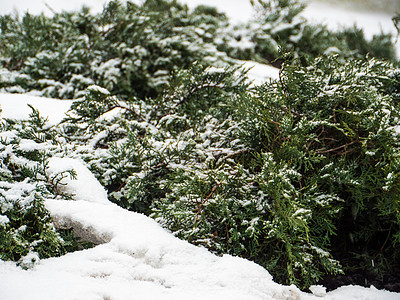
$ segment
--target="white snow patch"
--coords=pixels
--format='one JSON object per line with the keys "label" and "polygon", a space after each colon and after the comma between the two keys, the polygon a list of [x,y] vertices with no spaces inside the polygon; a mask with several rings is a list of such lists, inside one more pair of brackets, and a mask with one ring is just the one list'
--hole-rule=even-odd
{"label": "white snow patch", "polygon": [[29,252],[26,256],[22,257],[19,261],[20,267],[25,268],[32,268],[35,264],[36,263],[40,260],[39,257],[38,253],[34,252]]}
{"label": "white snow patch", "polygon": [[[3,205],[2,209],[7,210],[11,208],[13,203],[18,202],[23,206],[28,205],[34,200],[34,196],[30,193],[35,190],[36,187],[37,186],[31,183],[28,183],[29,179],[25,179],[24,181],[11,183],[4,181],[0,181],[0,189],[5,197],[6,202],[1,205]],[[23,196],[31,194],[29,196]]]}
{"label": "white snow patch", "polygon": [[75,199],[84,201],[108,204],[107,193],[105,190],[95,177],[82,162],[76,159],[68,158],[62,158],[54,157],[49,159],[46,171],[50,178],[58,173],[65,172],[69,170],[74,170],[76,173],[76,181],[69,176],[66,176],[60,181],[63,192],[73,194]]}
{"label": "white snow patch", "polygon": [[318,297],[324,297],[326,294],[326,288],[320,285],[311,285],[309,289],[312,293],[314,295]]}
{"label": "white snow patch", "polygon": [[394,126],[393,129],[393,130],[396,135],[400,135],[400,125],[396,125],[398,126]]}
{"label": "white snow patch", "polygon": [[248,69],[250,69],[247,74],[250,80],[252,80],[254,84],[258,85],[263,83],[269,80],[270,79],[278,79],[279,77],[279,69],[276,68],[272,66],[252,61],[238,61],[238,64],[243,66],[243,68]]}
{"label": "white snow patch", "polygon": [[88,89],[86,90],[90,91],[97,92],[104,95],[110,95],[110,92],[106,89],[102,87],[96,85],[92,85],[86,88]]}
{"label": "white snow patch", "polygon": [[9,220],[7,216],[0,215],[0,225],[4,225],[9,222]]}
{"label": "white snow patch", "polygon": [[[294,287],[285,287],[273,282],[270,274],[261,267],[243,259],[230,256],[217,257],[203,248],[197,247],[178,239],[162,228],[154,221],[146,216],[125,210],[109,202],[103,188],[95,181],[92,174],[79,161],[68,158],[53,158],[49,165],[49,174],[73,168],[77,171],[78,176],[76,181],[66,180],[66,191],[76,194],[77,201],[46,199],[46,206],[58,224],[77,224],[93,233],[108,238],[102,239],[105,243],[94,248],[69,254],[62,257],[43,260],[27,272],[8,262],[0,262],[0,299],[7,299],[112,299],[131,299],[132,295],[137,299],[278,299],[275,295],[283,295],[289,292],[298,296],[302,293]],[[27,256],[27,262],[32,260]]]}
{"label": "white snow patch", "polygon": [[71,100],[61,100],[42,97],[33,96],[25,94],[4,94],[0,93],[0,106],[1,110],[0,117],[18,120],[28,119],[33,110],[26,104],[29,104],[40,112],[41,116],[47,118],[50,124],[55,124],[61,121],[65,116],[65,114],[69,109],[73,101]]}
{"label": "white snow patch", "polygon": [[21,139],[19,145],[18,144],[18,149],[25,152],[31,152],[37,150],[44,150],[51,147],[47,144],[43,143],[36,143],[35,141],[26,139]]}
{"label": "white snow patch", "polygon": [[125,109],[120,107],[116,107],[111,110],[105,113],[98,117],[97,121],[110,121],[121,115],[125,110]]}

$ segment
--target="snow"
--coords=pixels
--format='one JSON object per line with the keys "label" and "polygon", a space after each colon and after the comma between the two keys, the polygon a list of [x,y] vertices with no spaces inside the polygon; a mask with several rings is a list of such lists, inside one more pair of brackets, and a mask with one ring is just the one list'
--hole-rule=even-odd
{"label": "snow", "polygon": [[[27,183],[27,180],[26,180],[22,182],[15,182],[12,184],[9,183],[4,181],[0,181],[0,189],[7,189],[7,193],[5,197],[7,201],[11,202],[15,202],[17,201],[23,206],[30,204],[34,199],[32,195],[27,197],[24,195],[28,195],[37,187],[33,184]],[[7,205],[11,205],[9,204],[4,204]]]}
{"label": "snow", "polygon": [[320,285],[314,285],[309,288],[310,290],[313,294],[314,295],[318,297],[325,297],[326,293],[326,288]]}
{"label": "snow", "polygon": [[37,150],[43,150],[44,148],[42,144],[39,144],[32,140],[26,139],[21,139],[20,143],[18,147],[19,150],[27,152],[31,152]]}
{"label": "snow", "polygon": [[54,124],[60,122],[65,115],[65,113],[70,107],[73,101],[69,100],[60,100],[47,98],[28,95],[18,94],[4,94],[0,93],[0,107],[2,111],[0,112],[0,116],[4,118],[9,118],[19,120],[27,119],[32,110],[27,104],[29,104],[39,111],[43,117],[47,117],[50,124]]}
{"label": "snow", "polygon": [[263,83],[268,79],[278,79],[280,70],[276,68],[269,65],[264,64],[255,62],[253,61],[237,61],[240,66],[241,64],[244,69],[249,69],[248,75],[249,79],[253,81],[253,84],[258,85]]}
{"label": "snow", "polygon": [[[325,24],[329,28],[334,30],[355,25],[362,28],[367,38],[371,39],[374,35],[382,33],[390,33],[395,37],[397,36],[397,32],[392,20],[395,12],[391,15],[383,13],[371,12],[364,11],[362,12],[343,8],[327,3],[310,2],[303,13],[306,18],[312,22]],[[396,44],[397,56],[400,57],[400,40],[395,38]]]}
{"label": "snow", "polygon": [[400,135],[400,125],[396,125],[398,126],[394,126],[393,129],[393,130],[396,135]]}
{"label": "snow", "polygon": [[85,167],[83,163],[75,159],[69,158],[64,158],[54,157],[49,159],[49,163],[46,171],[50,178],[56,174],[70,170],[74,170],[76,173],[76,180],[68,176],[62,179],[60,183],[64,188],[62,192],[72,194],[76,200],[82,200],[90,202],[94,202],[108,204],[107,193],[101,184],[97,180],[93,174]]}
{"label": "snow", "polygon": [[96,85],[91,85],[86,89],[89,91],[95,92],[105,95],[110,95],[110,92],[106,89]]}
{"label": "snow", "polygon": [[8,217],[4,216],[0,216],[0,225],[3,224],[5,224],[9,222],[9,221]]}
{"label": "snow", "polygon": [[[324,287],[314,285],[311,289],[313,294],[302,292],[294,286],[285,286],[275,283],[272,277],[266,270],[254,263],[240,258],[227,255],[219,257],[210,253],[204,248],[194,246],[175,237],[150,218],[140,214],[128,211],[110,202],[104,189],[81,160],[65,157],[55,157],[50,159],[47,170],[48,176],[73,169],[76,173],[76,181],[67,176],[62,180],[63,192],[73,195],[73,200],[46,199],[45,204],[58,228],[73,228],[75,233],[86,241],[91,241],[97,245],[93,248],[67,254],[61,257],[39,260],[37,254],[31,251],[24,259],[23,265],[30,268],[25,270],[11,262],[0,261],[0,299],[15,300],[42,300],[53,299],[62,300],[83,299],[87,300],[128,299],[172,299],[235,299],[240,300],[297,299],[302,300],[323,298],[329,300],[400,299],[400,294],[355,286],[348,286],[326,293]],[[20,95],[19,101],[5,107],[4,113],[10,118],[21,118],[19,107],[36,103],[38,98],[27,95]],[[52,110],[63,112],[65,108],[63,101],[53,100]],[[0,223],[9,221],[3,218]],[[52,119],[55,123],[61,120]],[[46,112],[47,107],[42,106]]]}

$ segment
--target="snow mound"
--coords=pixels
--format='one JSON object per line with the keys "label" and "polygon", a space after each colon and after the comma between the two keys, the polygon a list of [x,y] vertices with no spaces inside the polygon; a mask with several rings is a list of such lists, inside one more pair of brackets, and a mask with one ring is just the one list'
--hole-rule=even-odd
{"label": "snow mound", "polygon": [[247,75],[254,85],[258,85],[262,84],[270,79],[274,80],[279,78],[279,74],[280,70],[270,65],[259,63],[252,61],[240,61],[239,59],[238,64],[240,65],[245,69],[249,69]]}
{"label": "snow mound", "polygon": [[0,117],[18,120],[22,120],[27,119],[32,112],[32,109],[27,105],[29,104],[33,107],[39,111],[42,117],[48,118],[49,123],[53,125],[61,121],[65,116],[65,114],[69,109],[73,101],[71,100],[61,100],[49,98],[35,96],[24,94],[4,94],[0,93],[0,106],[1,110]]}
{"label": "snow mound", "polygon": [[80,233],[85,232],[90,241],[93,237],[99,245],[93,248],[69,254],[62,257],[43,260],[29,271],[24,271],[7,262],[0,262],[0,299],[130,299],[134,294],[136,299],[198,299],[206,297],[210,299],[276,299],[276,292],[280,295],[287,294],[300,295],[300,291],[294,287],[283,287],[273,282],[270,274],[258,265],[240,258],[229,256],[218,257],[201,248],[189,244],[176,238],[162,228],[153,220],[143,215],[127,211],[108,201],[106,193],[90,172],[80,161],[69,158],[52,158],[49,163],[48,174],[62,172],[73,168],[78,176],[76,180],[64,178],[65,192],[74,193],[76,201],[47,199],[46,204],[58,227],[72,227]]}
{"label": "snow mound", "polygon": [[339,299],[399,299],[399,294],[358,287],[345,287],[326,294],[314,291],[318,296],[301,292],[295,286],[285,286],[275,283],[267,271],[254,263],[240,258],[227,255],[220,257],[212,254],[203,248],[197,247],[178,239],[162,228],[153,220],[143,215],[128,211],[108,201],[107,196],[103,188],[81,161],[69,158],[52,158],[47,171],[51,174],[68,170],[72,168],[76,171],[76,180],[64,178],[65,192],[73,193],[75,200],[63,200],[47,199],[46,204],[58,227],[73,227],[76,232],[85,239],[97,243],[96,247],[68,254],[61,257],[42,260],[31,269],[27,271],[17,267],[14,263],[0,261],[0,299],[15,300],[42,300],[53,299],[62,300],[83,299],[87,300],[128,299],[211,299],[265,300],[272,299]]}
{"label": "snow mound", "polygon": [[59,173],[66,172],[69,170],[75,171],[77,179],[75,180],[69,176],[64,177],[60,182],[63,192],[74,195],[74,199],[79,200],[108,204],[110,203],[107,197],[107,192],[91,172],[82,162],[76,159],[54,157],[49,159],[46,171],[50,178],[51,177]]}

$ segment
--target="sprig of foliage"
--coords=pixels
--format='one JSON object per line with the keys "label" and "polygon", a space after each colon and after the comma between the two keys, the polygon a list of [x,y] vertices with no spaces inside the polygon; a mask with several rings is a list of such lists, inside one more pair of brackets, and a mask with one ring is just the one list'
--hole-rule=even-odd
{"label": "sprig of foliage", "polygon": [[[69,176],[74,178],[76,174],[71,170],[50,176],[47,172],[47,162],[50,157],[62,153],[55,129],[47,125],[45,121],[33,107],[30,119],[16,122],[9,120],[2,120],[3,127],[0,136],[1,161],[0,166],[0,256],[1,260],[13,260],[23,267],[28,268],[41,259],[65,254],[67,249],[64,241],[55,228],[49,213],[44,205],[45,199],[52,198],[70,199],[70,195],[63,194],[60,189],[62,178]],[[74,247],[69,247],[68,250],[75,251]]]}

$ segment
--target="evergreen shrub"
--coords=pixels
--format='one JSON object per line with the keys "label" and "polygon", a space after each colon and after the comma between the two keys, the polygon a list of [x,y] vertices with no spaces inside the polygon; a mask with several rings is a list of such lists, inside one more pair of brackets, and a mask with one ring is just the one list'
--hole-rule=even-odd
{"label": "evergreen shrub", "polygon": [[155,203],[153,216],[178,236],[205,246],[218,253],[228,253],[252,259],[267,268],[278,281],[305,287],[315,283],[327,273],[334,274],[354,268],[381,274],[390,273],[394,266],[398,266],[399,198],[399,137],[398,133],[399,109],[397,100],[398,75],[390,65],[373,59],[365,61],[351,60],[344,65],[340,59],[332,57],[322,57],[306,68],[298,61],[284,67],[279,80],[230,97],[226,105],[232,107],[233,123],[224,137],[231,135],[237,148],[223,150],[192,169],[186,165],[176,168],[164,186],[165,196]]}
{"label": "evergreen shrub", "polygon": [[[192,11],[175,0],[147,0],[141,5],[110,1],[101,14],[93,15],[85,8],[78,12],[57,13],[52,17],[26,15],[21,19],[17,16],[0,16],[0,88],[2,92],[27,92],[59,98],[76,98],[66,118],[58,125],[51,127],[34,111],[29,121],[1,120],[0,145],[0,251],[1,259],[18,260],[22,266],[26,260],[60,255],[78,247],[70,232],[57,233],[44,206],[45,199],[71,197],[58,192],[59,178],[74,175],[73,170],[50,178],[45,171],[48,158],[55,155],[81,158],[108,191],[109,199],[125,208],[150,215],[177,236],[219,254],[227,253],[251,259],[268,269],[277,281],[305,288],[321,280],[324,276],[356,269],[383,277],[399,266],[399,135],[400,73],[395,67],[396,62],[391,36],[382,34],[367,42],[361,30],[353,28],[334,33],[321,25],[311,25],[299,14],[305,6],[294,0],[258,1],[259,20],[231,27],[225,15],[210,7],[200,6]],[[255,87],[234,59],[251,59],[275,64],[281,68],[279,79]],[[9,198],[12,188],[19,192],[18,198]],[[371,56],[387,59],[382,61]]]}
{"label": "evergreen shrub", "polygon": [[[278,80],[251,89],[246,81],[246,75],[235,69],[218,69],[195,65],[190,70],[175,71],[165,92],[151,102],[136,101],[112,106],[102,105],[103,112],[132,105],[130,109],[123,109],[112,123],[113,129],[106,130],[103,122],[96,121],[91,140],[101,135],[109,150],[101,155],[95,154],[87,156],[88,162],[101,181],[109,190],[110,199],[129,209],[149,214],[179,237],[198,245],[202,245],[219,254],[226,253],[249,258],[266,267],[279,282],[290,283],[303,287],[316,283],[328,273],[334,274],[355,269],[381,276],[392,272],[398,257],[399,207],[398,186],[399,162],[399,73],[391,64],[374,59],[342,61],[341,57],[322,57],[306,68],[299,59],[285,65]],[[97,101],[109,96],[105,93],[97,96],[92,94],[78,105],[87,105],[87,109],[75,110],[75,114],[84,116]],[[94,119],[100,119],[101,113],[96,113]]]}

